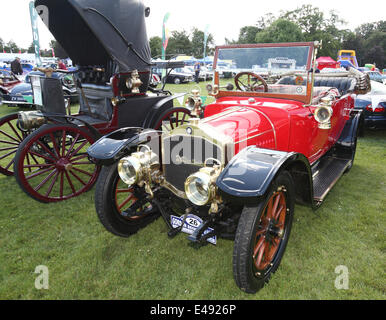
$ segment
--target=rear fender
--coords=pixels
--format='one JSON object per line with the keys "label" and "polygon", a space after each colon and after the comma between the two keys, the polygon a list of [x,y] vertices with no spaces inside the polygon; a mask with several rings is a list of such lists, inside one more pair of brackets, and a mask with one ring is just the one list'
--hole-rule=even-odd
{"label": "rear fender", "polygon": [[159,132],[151,129],[133,128],[121,128],[103,137],[90,146],[87,152],[92,161],[100,165],[111,165],[123,157],[128,155],[136,150],[139,145],[153,142],[158,144],[159,138]]}
{"label": "rear fender", "polygon": [[251,146],[238,153],[227,165],[218,178],[216,183],[223,196],[232,200],[238,200],[244,203],[253,203],[259,201],[259,198],[265,195],[269,188],[272,182],[281,170],[288,170],[292,176],[294,180],[296,190],[295,191],[297,200],[302,203],[312,204],[313,193],[311,168],[307,158],[303,154],[292,152],[284,152],[259,148]]}
{"label": "rear fender", "polygon": [[161,115],[165,110],[173,108],[174,105],[173,100],[181,97],[185,95],[185,93],[175,95],[166,97],[163,99],[159,101],[152,107],[143,124],[144,129],[145,128],[154,128],[154,127],[158,121],[158,120]]}
{"label": "rear fender", "polygon": [[363,110],[353,109],[350,115],[350,119],[346,123],[338,140],[336,143],[336,147],[341,156],[348,159],[352,158],[353,154],[355,153],[356,143],[357,137],[360,129],[361,121],[363,121],[363,114],[362,116]]}

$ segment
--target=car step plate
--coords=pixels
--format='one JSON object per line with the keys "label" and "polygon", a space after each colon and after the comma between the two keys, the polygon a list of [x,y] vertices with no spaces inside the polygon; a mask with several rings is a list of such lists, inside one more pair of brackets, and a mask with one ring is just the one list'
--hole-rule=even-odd
{"label": "car step plate", "polygon": [[[189,214],[186,218],[185,222],[181,231],[188,234],[193,234],[196,229],[203,223],[203,220],[199,217],[195,215],[191,214]],[[171,215],[171,224],[173,228],[177,228],[181,226],[182,224],[183,218],[177,216]],[[217,242],[217,238],[218,237],[214,236],[212,237],[207,239],[208,242],[214,244],[214,246]],[[207,228],[203,233],[204,236],[206,234],[214,230],[211,228]]]}

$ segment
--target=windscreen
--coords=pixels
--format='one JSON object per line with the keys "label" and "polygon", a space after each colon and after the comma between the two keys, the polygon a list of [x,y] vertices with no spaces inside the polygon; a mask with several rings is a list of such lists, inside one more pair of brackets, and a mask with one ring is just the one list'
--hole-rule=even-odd
{"label": "windscreen", "polygon": [[310,47],[308,46],[298,46],[294,47],[265,47],[243,48],[229,48],[219,49],[217,63],[217,69],[227,69],[238,72],[245,71],[250,71],[258,73],[284,73],[290,71],[294,71],[305,72],[308,67],[308,62]]}

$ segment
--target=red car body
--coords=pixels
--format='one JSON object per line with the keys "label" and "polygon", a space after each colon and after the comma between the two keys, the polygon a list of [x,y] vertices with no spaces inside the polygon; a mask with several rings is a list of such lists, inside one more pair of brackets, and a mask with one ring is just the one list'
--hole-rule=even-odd
{"label": "red car body", "polygon": [[[222,46],[216,48],[214,70],[218,60],[229,61],[234,69],[236,91],[233,84],[223,85],[216,70],[213,85],[207,86],[208,94],[216,98],[213,103],[203,106],[199,91],[195,90],[186,102],[192,117],[176,116],[173,121],[163,124],[162,133],[146,130],[136,134],[129,128],[120,130],[99,140],[88,151],[89,156],[103,165],[102,178],[97,182],[96,207],[100,220],[107,230],[117,235],[128,236],[145,226],[159,213],[169,227],[168,235],[172,237],[182,231],[191,235],[187,238],[195,243],[216,242],[215,236],[235,239],[233,258],[233,270],[236,283],[243,291],[253,293],[262,288],[279,266],[290,234],[295,200],[317,209],[340,177],[352,167],[356,149],[357,134],[361,113],[354,110],[354,93],[368,90],[369,78],[353,70],[340,77],[315,75],[317,43],[284,43]],[[117,199],[122,190],[128,190],[128,197],[119,205]],[[262,74],[281,78],[275,83],[266,83]],[[118,176],[130,189],[118,188]]]}
{"label": "red car body", "polygon": [[12,88],[21,83],[21,80],[20,80],[11,72],[7,70],[0,70],[0,93],[3,94],[8,94]]}
{"label": "red car body", "polygon": [[334,111],[331,121],[331,130],[327,131],[318,128],[318,124],[313,117],[316,106],[304,107],[303,103],[291,100],[283,100],[268,98],[260,98],[251,104],[247,98],[239,97],[226,97],[218,99],[215,103],[208,105],[205,109],[204,123],[210,124],[215,130],[231,137],[235,143],[235,155],[239,152],[240,141],[248,141],[242,146],[255,146],[268,149],[286,151],[296,151],[306,156],[312,164],[323,156],[337,141],[349,117],[349,113],[354,105],[354,100],[350,95],[343,99],[336,101],[332,107]]}

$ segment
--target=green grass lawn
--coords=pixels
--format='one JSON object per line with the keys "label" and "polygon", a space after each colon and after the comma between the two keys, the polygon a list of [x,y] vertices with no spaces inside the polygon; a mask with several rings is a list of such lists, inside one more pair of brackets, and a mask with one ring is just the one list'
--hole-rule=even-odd
{"label": "green grass lawn", "polygon": [[[184,233],[171,240],[166,236],[167,227],[161,218],[128,239],[119,238],[107,232],[99,222],[94,209],[94,190],[68,201],[54,204],[43,204],[32,200],[20,190],[13,177],[0,176],[0,299],[253,299],[385,299],[386,279],[385,238],[386,214],[386,131],[366,131],[366,136],[358,140],[358,148],[354,166],[349,174],[343,176],[327,197],[321,208],[314,212],[308,207],[296,206],[294,223],[288,246],[280,267],[268,285],[254,296],[240,291],[234,282],[232,272],[233,241],[220,239],[216,246],[210,245],[197,249],[190,246]],[[49,290],[35,290],[35,267],[45,265],[49,270]],[[349,273],[349,290],[337,290],[334,285],[336,277],[335,268],[340,265],[347,266]],[[196,84],[184,85],[167,85],[171,92],[189,92]],[[18,109],[0,105],[0,117]],[[204,95],[204,84],[200,83]]]}

